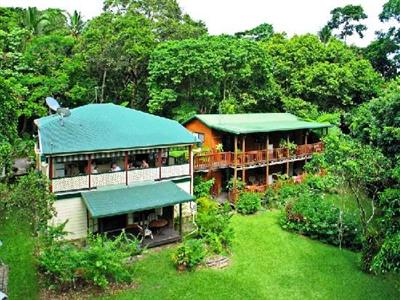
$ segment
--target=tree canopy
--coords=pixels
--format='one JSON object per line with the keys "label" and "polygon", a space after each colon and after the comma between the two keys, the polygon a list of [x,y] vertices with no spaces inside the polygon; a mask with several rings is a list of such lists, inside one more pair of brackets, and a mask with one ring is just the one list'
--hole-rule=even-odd
{"label": "tree canopy", "polygon": [[[148,84],[151,98],[148,105],[150,111],[181,119],[197,112],[207,113],[216,112],[235,113],[233,112],[272,110],[276,109],[276,100],[280,93],[279,87],[274,81],[272,74],[272,63],[271,59],[256,42],[227,36],[207,37],[197,39],[191,39],[180,41],[172,41],[160,44],[152,54],[149,66],[149,79]],[[180,107],[183,111],[177,111]]]}

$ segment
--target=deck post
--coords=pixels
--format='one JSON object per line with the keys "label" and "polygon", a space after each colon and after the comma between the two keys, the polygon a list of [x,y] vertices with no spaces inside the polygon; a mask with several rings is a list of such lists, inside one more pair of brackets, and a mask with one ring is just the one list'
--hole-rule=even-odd
{"label": "deck post", "polygon": [[308,136],[309,132],[310,131],[306,130],[305,135],[305,152],[306,150],[305,157],[305,163],[307,163],[308,147],[307,148],[308,140]]}
{"label": "deck post", "polygon": [[245,182],[245,150],[246,152],[245,143],[246,137],[247,136],[243,135],[242,140],[242,181]]}
{"label": "deck post", "polygon": [[162,172],[161,174],[162,166],[162,151],[161,147],[158,151],[157,162],[157,164],[159,168],[159,179],[163,178],[162,177]]}
{"label": "deck post", "polygon": [[[287,150],[287,160],[286,167],[287,171],[286,169],[287,176],[289,176],[289,165],[290,165],[289,161],[290,157],[289,148]],[[289,132],[287,135],[287,143],[288,145],[290,141],[289,138]]]}
{"label": "deck post", "polygon": [[179,235],[182,236],[182,203],[179,203]]}
{"label": "deck post", "polygon": [[266,185],[268,188],[269,184],[269,134],[267,134],[266,141]]}
{"label": "deck post", "polygon": [[125,158],[124,162],[125,168],[126,185],[128,185],[128,151],[125,151]]}
{"label": "deck post", "polygon": [[[90,232],[90,227],[89,216],[89,212],[87,208],[86,210],[87,224],[87,234],[91,233]],[[92,232],[93,234],[93,229]]]}
{"label": "deck post", "polygon": [[237,182],[237,157],[238,137],[239,136],[235,135],[234,142],[234,176],[233,187],[233,191],[236,191]]}
{"label": "deck post", "polygon": [[190,193],[192,196],[193,190],[193,162],[192,149],[192,145],[189,145],[189,167],[190,183]]}
{"label": "deck post", "polygon": [[53,159],[50,155],[49,160],[49,173],[50,185],[49,189],[50,187],[50,192],[53,192],[53,181],[52,183],[53,179]]}
{"label": "deck post", "polygon": [[87,168],[88,172],[88,186],[90,190],[91,188],[91,180],[92,166],[91,168],[92,164],[91,154],[89,154],[88,160],[88,164]]}

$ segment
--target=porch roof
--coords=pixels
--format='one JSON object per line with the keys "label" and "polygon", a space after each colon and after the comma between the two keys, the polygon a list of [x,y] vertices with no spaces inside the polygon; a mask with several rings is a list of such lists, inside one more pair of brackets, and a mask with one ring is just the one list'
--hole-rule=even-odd
{"label": "porch roof", "polygon": [[119,215],[133,212],[168,206],[191,201],[195,199],[194,198],[171,181],[163,181],[161,182],[149,182],[141,184],[124,187],[110,188],[108,189],[82,193],[83,200],[92,217],[97,218]]}
{"label": "porch roof", "polygon": [[266,132],[286,131],[302,129],[312,129],[327,128],[332,126],[331,124],[305,121],[290,113],[247,113],[245,114],[199,114],[195,116],[183,123],[184,125],[194,119],[197,119],[209,127],[215,129],[225,132],[236,134],[261,133]]}
{"label": "porch roof", "polygon": [[173,146],[194,144],[198,141],[189,131],[176,121],[157,116],[139,111],[108,103],[109,104],[89,104],[77,108],[71,109],[71,115],[63,120],[63,124],[61,123],[58,115],[54,114],[35,120],[35,123],[38,127],[40,146],[41,152],[45,155],[60,155],[86,153],[120,151],[139,149],[158,148]]}

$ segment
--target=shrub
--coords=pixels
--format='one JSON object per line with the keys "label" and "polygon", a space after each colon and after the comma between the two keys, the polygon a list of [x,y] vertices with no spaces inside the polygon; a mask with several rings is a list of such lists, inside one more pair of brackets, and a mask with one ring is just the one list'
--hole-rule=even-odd
{"label": "shrub", "polygon": [[307,175],[304,180],[303,184],[307,185],[309,188],[323,192],[331,193],[335,191],[335,187],[338,185],[338,181],[336,177],[332,175],[326,175],[322,176],[316,175]]}
{"label": "shrub", "polygon": [[206,197],[210,196],[211,192],[211,189],[214,184],[215,180],[214,178],[207,180],[200,176],[196,176],[194,182],[194,189],[193,191],[196,198],[205,197]]}
{"label": "shrub", "polygon": [[[245,183],[239,176],[236,181],[236,188],[239,192],[244,190],[246,184]],[[231,177],[227,184],[227,188],[229,191],[233,191],[235,184],[235,182],[234,177]]]}
{"label": "shrub", "polygon": [[218,254],[222,253],[224,251],[229,250],[233,239],[233,229],[230,224],[231,214],[229,205],[225,205],[227,206],[215,208],[205,212],[198,213],[197,217],[196,222],[198,226],[198,237],[203,239],[208,245],[211,252]]}
{"label": "shrub", "polygon": [[20,177],[17,183],[10,187],[11,194],[5,199],[5,208],[10,211],[16,209],[23,212],[26,216],[32,222],[35,232],[46,226],[49,219],[51,219],[55,212],[53,205],[55,197],[49,190],[49,180],[43,175],[32,172],[27,175]]}
{"label": "shrub", "polygon": [[379,272],[383,273],[388,272],[395,272],[400,273],[400,233],[387,236],[379,252],[374,258],[372,262],[372,270],[377,273]]}
{"label": "shrub", "polygon": [[249,192],[245,192],[241,194],[240,195],[237,205],[237,210],[239,213],[246,214],[252,214],[256,212],[260,209],[261,205],[261,199],[260,194],[256,193]]}
{"label": "shrub", "polygon": [[361,245],[361,241],[360,222],[358,217],[354,213],[344,212],[332,204],[325,201],[322,196],[311,191],[307,191],[297,199],[288,203],[285,209],[285,214],[281,222],[283,228],[295,231],[323,242],[335,245],[339,245],[354,249],[360,249]]}
{"label": "shrub", "polygon": [[71,288],[77,288],[77,286],[94,285],[105,289],[112,282],[130,282],[132,278],[131,268],[126,263],[127,258],[139,252],[137,240],[129,240],[124,232],[113,240],[101,235],[90,235],[84,248],[60,239],[64,235],[63,228],[65,224],[54,228],[50,228],[43,232],[41,242],[41,249],[38,260],[40,272],[44,275],[46,285],[50,288],[57,288],[63,290]]}
{"label": "shrub", "polygon": [[196,200],[197,208],[197,210],[199,213],[204,212],[208,212],[208,211],[217,209],[219,205],[217,202],[208,197],[201,197]]}
{"label": "shrub", "polygon": [[173,259],[172,257],[174,263],[177,267],[182,266],[186,267],[189,269],[191,269],[202,262],[206,254],[206,251],[203,243],[205,243],[200,239],[190,239],[185,241],[182,245],[177,248],[173,254]]}
{"label": "shrub", "polygon": [[264,195],[265,200],[264,201],[269,207],[274,208],[281,208],[285,206],[288,201],[295,199],[305,191],[306,187],[301,184],[295,184],[290,182],[286,182],[277,189],[271,187],[267,189]]}

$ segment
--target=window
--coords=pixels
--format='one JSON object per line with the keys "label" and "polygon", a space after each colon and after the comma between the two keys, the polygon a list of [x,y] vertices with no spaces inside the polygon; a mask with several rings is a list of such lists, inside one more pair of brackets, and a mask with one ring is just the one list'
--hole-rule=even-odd
{"label": "window", "polygon": [[195,132],[194,135],[196,137],[200,140],[201,144],[203,144],[205,139],[205,137],[204,133],[201,133]]}

